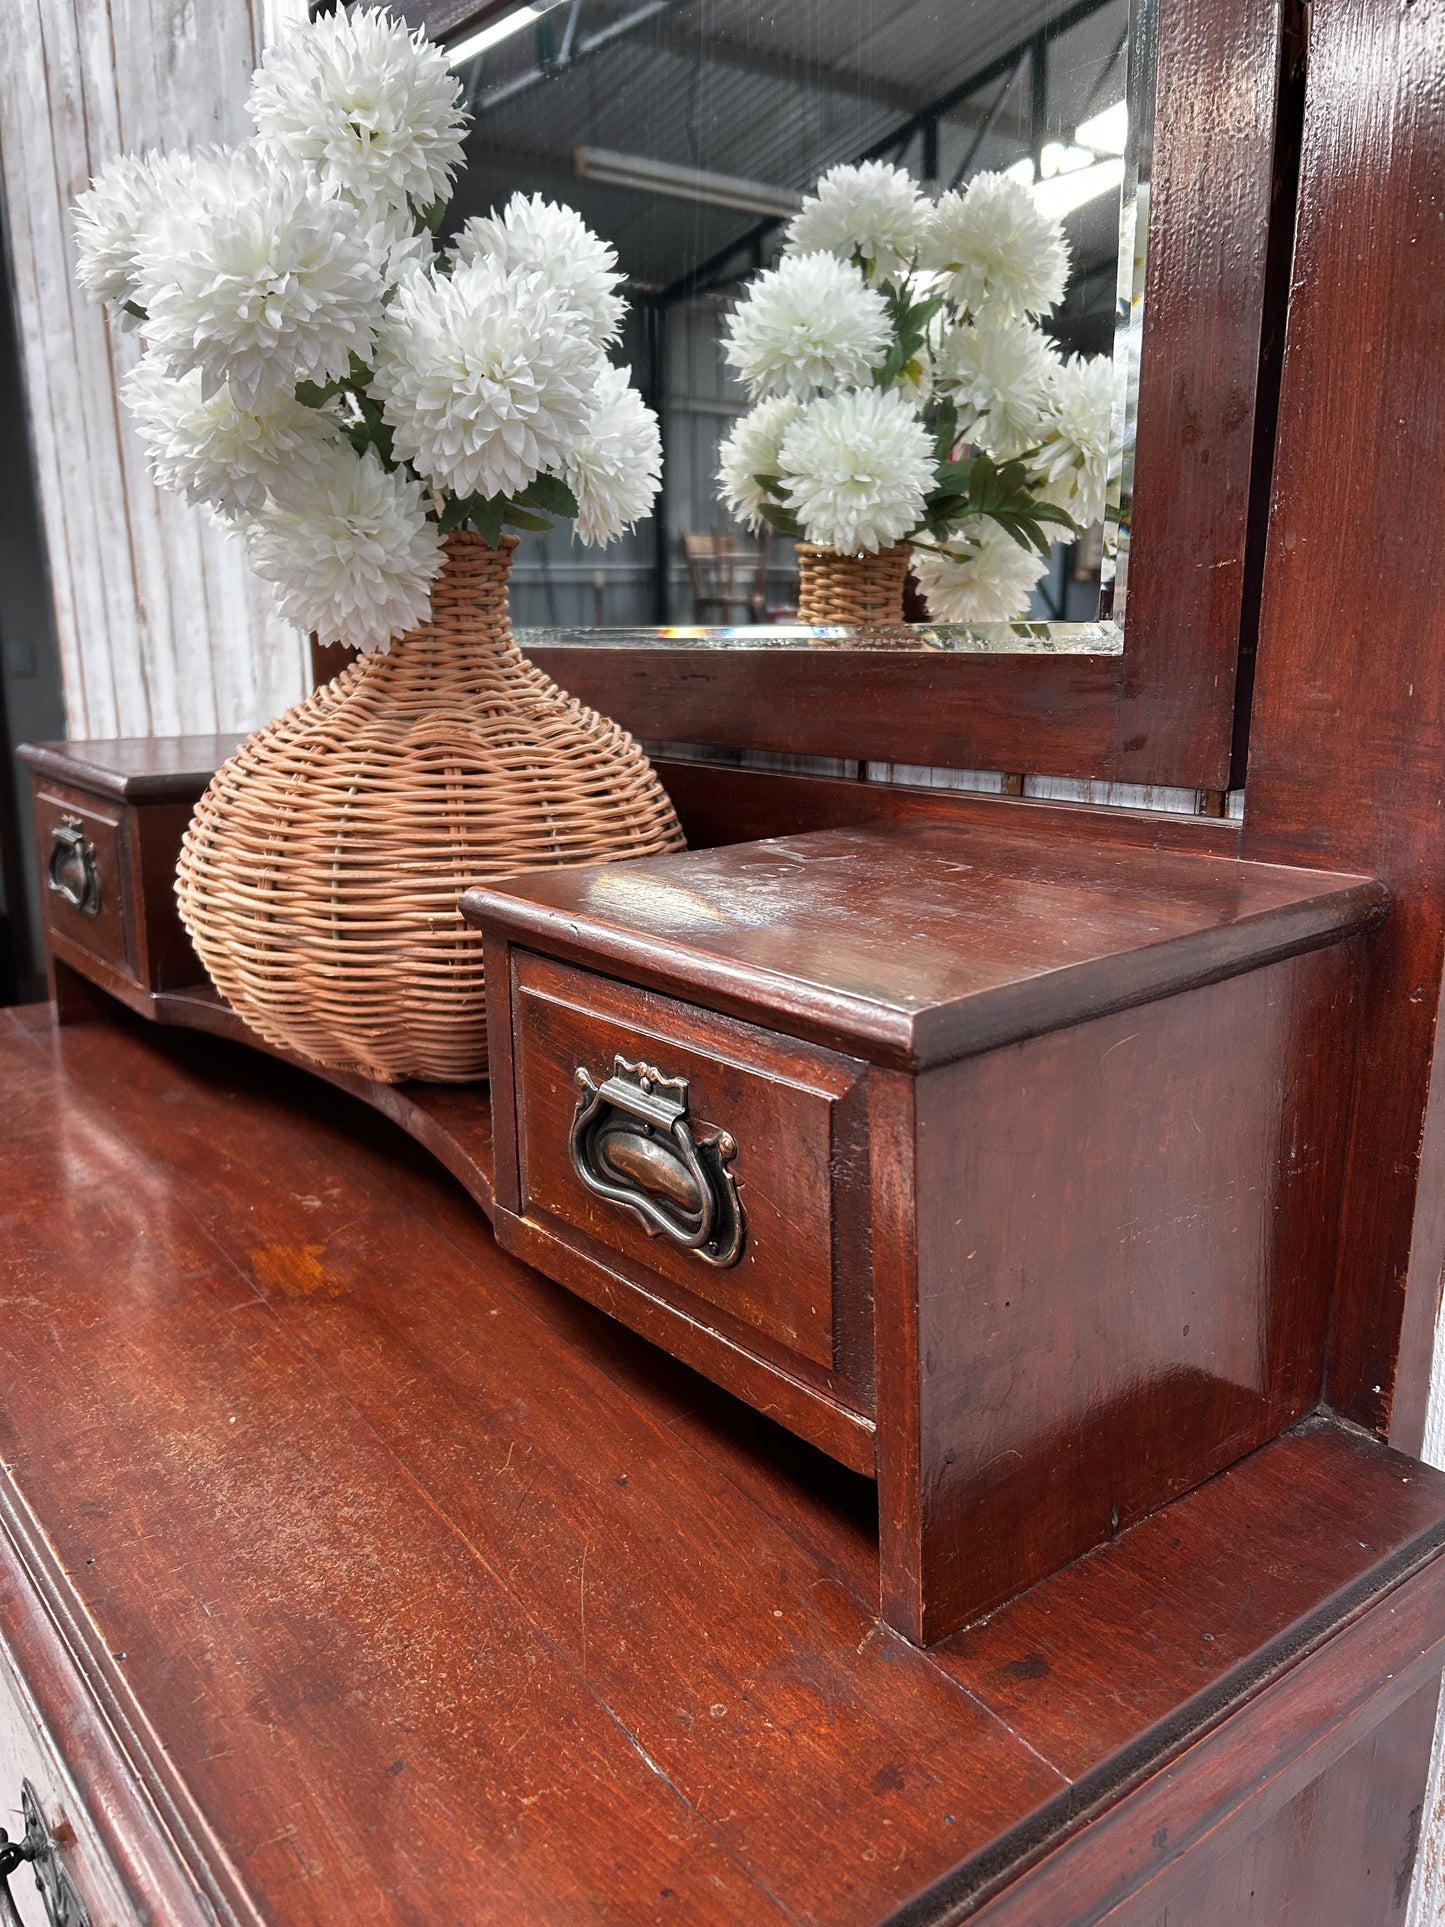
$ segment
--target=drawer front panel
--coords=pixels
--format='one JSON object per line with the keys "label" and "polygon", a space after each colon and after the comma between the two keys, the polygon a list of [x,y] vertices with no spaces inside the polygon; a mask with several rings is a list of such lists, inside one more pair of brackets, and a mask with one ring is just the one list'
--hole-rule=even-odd
{"label": "drawer front panel", "polygon": [[[14,1841],[24,1838],[27,1824],[22,1808],[22,1786],[28,1782],[37,1801],[40,1817],[54,1844],[61,1873],[45,1872],[52,1886],[68,1881],[93,1927],[129,1927],[140,1918],[124,1895],[108,1857],[96,1838],[88,1816],[46,1742],[39,1737],[30,1713],[21,1707],[21,1689],[11,1673],[9,1657],[0,1657],[0,1822]],[[27,1864],[10,1876],[9,1891],[24,1927],[51,1927],[53,1915],[48,1912],[33,1870]]]}
{"label": "drawer front panel", "polygon": [[40,783],[35,792],[35,804],[40,882],[49,926],[100,959],[134,976],[135,962],[128,936],[129,915],[125,897],[123,809],[86,794]]}
{"label": "drawer front panel", "polygon": [[[862,1128],[860,1065],[824,1051],[527,953],[513,952],[513,1026],[522,1209],[583,1232],[797,1357],[829,1370],[846,1369],[846,1295],[854,1300],[867,1286],[849,1212],[837,1212],[841,1176],[854,1174]],[[715,1175],[731,1176],[741,1214],[741,1244],[735,1262],[713,1263],[665,1229],[650,1233],[632,1209],[590,1190],[575,1167],[570,1147],[585,1073],[598,1088],[613,1076],[618,1057],[685,1082],[686,1128]],[[647,1139],[631,1139],[604,1172],[651,1188],[664,1217],[684,1218],[689,1187],[679,1159],[667,1160],[668,1134],[659,1126],[660,1151]],[[726,1164],[705,1146],[725,1134],[737,1147]],[[727,1260],[726,1226],[711,1255]]]}

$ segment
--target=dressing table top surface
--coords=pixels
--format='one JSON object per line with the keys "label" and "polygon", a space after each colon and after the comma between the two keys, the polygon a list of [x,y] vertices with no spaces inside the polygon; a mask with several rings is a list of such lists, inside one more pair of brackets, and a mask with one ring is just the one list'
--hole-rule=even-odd
{"label": "dressing table top surface", "polygon": [[[0,1271],[6,1279],[0,1502],[8,1539],[49,1549],[22,1561],[128,1745],[133,1768],[211,1841],[204,1880],[224,1916],[299,1921],[878,1921],[941,1878],[960,1893],[998,1879],[1180,1750],[1240,1698],[1287,1689],[1293,1665],[1407,1572],[1439,1622],[1445,1480],[1327,1424],[1285,1438],[927,1655],[878,1625],[872,1490],[496,1249],[477,1209],[419,1150],[363,1108],[258,1054],[120,1018],[57,1030],[39,1009],[0,1012]],[[0,1630],[25,1661],[25,1586],[0,1585]]]}

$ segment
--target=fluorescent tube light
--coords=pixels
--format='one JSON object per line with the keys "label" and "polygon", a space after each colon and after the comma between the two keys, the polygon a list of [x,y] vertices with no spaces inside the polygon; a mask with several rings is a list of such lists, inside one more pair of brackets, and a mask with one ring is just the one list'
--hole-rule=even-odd
{"label": "fluorescent tube light", "polygon": [[539,0],[539,4],[524,4],[446,49],[448,64],[455,69],[534,22],[562,0]]}
{"label": "fluorescent tube light", "polygon": [[1074,137],[1079,146],[1091,149],[1096,155],[1123,155],[1126,147],[1128,128],[1128,109],[1126,101],[1120,100],[1077,126]]}
{"label": "fluorescent tube light", "polygon": [[769,184],[592,147],[580,146],[573,151],[576,176],[602,184],[781,219],[789,218],[801,209],[802,194]]}

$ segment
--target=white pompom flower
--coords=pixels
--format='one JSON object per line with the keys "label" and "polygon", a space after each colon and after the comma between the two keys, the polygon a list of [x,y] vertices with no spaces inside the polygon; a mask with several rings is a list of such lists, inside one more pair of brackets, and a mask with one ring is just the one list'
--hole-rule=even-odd
{"label": "white pompom flower", "polygon": [[931,437],[912,409],[897,392],[868,389],[840,393],[811,403],[783,435],[778,465],[786,503],[795,513],[809,541],[845,554],[875,552],[892,546],[917,528],[937,472]]}
{"label": "white pompom flower", "polygon": [[1009,459],[1042,442],[1051,401],[1050,374],[1058,365],[1056,350],[1040,330],[1027,321],[1000,317],[986,309],[974,322],[950,329],[941,340],[935,362],[935,386],[952,397],[958,407],[960,439],[982,445],[997,459]]}
{"label": "white pompom flower", "polygon": [[803,399],[830,389],[866,386],[885,355],[892,336],[885,297],[867,286],[857,268],[824,252],[788,256],[754,282],[726,323],[725,357],[755,398],[788,394]]}
{"label": "white pompom flower", "polygon": [[320,172],[359,207],[426,208],[447,196],[454,171],[461,164],[466,117],[458,107],[462,87],[441,49],[379,9],[345,12],[341,9],[295,28],[266,50],[252,81],[249,112],[261,138]]}
{"label": "white pompom flower", "polygon": [[908,270],[915,259],[930,205],[905,169],[875,159],[857,165],[838,165],[824,174],[787,229],[785,252],[791,255],[822,251],[846,260],[861,260],[870,279],[891,279]]}
{"label": "white pompom flower", "polygon": [[1002,172],[977,175],[963,192],[949,191],[939,199],[927,221],[919,252],[919,266],[948,276],[947,290],[953,302],[975,315],[989,307],[1008,317],[1046,314],[1063,298],[1070,258],[1060,221],[1041,212],[1030,187]]}
{"label": "white pompom flower", "polygon": [[272,500],[246,531],[248,552],[255,571],[274,586],[279,614],[324,642],[341,642],[365,650],[377,649],[429,617],[431,585],[442,565],[438,526],[425,516],[422,487],[400,470],[388,472],[372,449],[359,456],[345,443],[333,450],[304,505],[288,506]]}
{"label": "white pompom flower", "polygon": [[1045,483],[1044,498],[1065,510],[1082,529],[1104,520],[1109,480],[1120,472],[1122,447],[1115,425],[1115,384],[1112,358],[1105,355],[1087,360],[1077,357],[1052,369],[1048,385],[1048,402],[1040,450],[1031,465]]}
{"label": "white pompom flower", "polygon": [[542,472],[556,472],[596,414],[604,356],[561,293],[537,273],[513,273],[487,256],[448,275],[415,273],[398,287],[378,341],[372,392],[381,402],[398,458],[410,460],[429,481],[459,496],[517,494]]}
{"label": "white pompom flower", "polygon": [[761,402],[738,420],[719,448],[718,495],[733,515],[752,531],[760,529],[766,518],[761,514],[765,503],[773,499],[758,482],[757,476],[777,477],[783,436],[802,413],[804,404],[790,397],[777,397]]}
{"label": "white pompom flower", "polygon": [[626,370],[607,364],[602,370],[597,386],[598,406],[589,428],[572,446],[563,464],[562,476],[579,504],[573,530],[584,544],[601,547],[650,514],[662,471],[662,442],[657,417],[629,382]]}
{"label": "white pompom flower", "polygon": [[263,413],[240,408],[225,385],[207,398],[197,371],[176,380],[153,355],[145,354],[122,381],[121,396],[146,442],[155,483],[196,503],[206,502],[225,518],[257,514],[264,508],[269,493],[284,501],[304,502],[340,439],[340,424],[330,414],[303,406],[290,395],[279,396]]}
{"label": "white pompom flower", "polygon": [[382,310],[383,282],[347,203],[329,195],[290,164],[276,163],[252,148],[240,148],[198,165],[185,198],[160,208],[140,225],[136,298],[147,313],[146,342],[176,377],[198,370],[207,396],[227,383],[240,406],[260,410],[302,378],[323,384],[347,374],[352,353],[367,361]]}
{"label": "white pompom flower", "polygon": [[1024,548],[995,523],[981,520],[966,532],[953,536],[942,551],[915,549],[912,569],[934,622],[955,623],[1016,620],[1026,613],[1030,596],[1050,564],[1034,550]]}
{"label": "white pompom flower", "polygon": [[474,217],[463,226],[453,243],[456,260],[467,266],[480,258],[492,258],[506,269],[538,272],[548,284],[561,292],[582,318],[599,345],[606,346],[618,339],[626,304],[617,292],[621,280],[615,249],[595,234],[572,208],[520,193],[515,193],[500,216]]}
{"label": "white pompom flower", "polygon": [[195,164],[187,153],[151,154],[144,156],[118,155],[108,162],[74,204],[73,223],[77,281],[94,302],[110,302],[122,307],[137,304],[138,262],[138,233],[144,221],[166,202],[182,199]]}

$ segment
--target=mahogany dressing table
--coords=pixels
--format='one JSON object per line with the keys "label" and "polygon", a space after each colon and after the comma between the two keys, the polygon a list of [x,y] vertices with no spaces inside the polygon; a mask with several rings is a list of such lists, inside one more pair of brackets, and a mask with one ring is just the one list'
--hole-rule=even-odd
{"label": "mahogany dressing table", "polygon": [[[1418,1463],[1445,1246],[1445,1122],[1434,1061],[1445,949],[1445,702],[1431,533],[1445,514],[1430,329],[1441,110],[1430,7],[1182,0],[1162,10],[1159,66],[1128,638],[1118,653],[993,655],[548,646],[548,671],[654,742],[1051,775],[1248,793],[1243,821],[661,760],[694,852],[623,900],[584,877],[494,884],[470,906],[492,947],[497,1097],[305,1076],[250,1047],[166,921],[173,839],[224,745],[58,745],[36,751],[55,1009],[0,1013],[4,1402],[0,1499],[7,1801],[26,1778],[52,1921],[947,1921],[1356,1927],[1404,1919],[1445,1652],[1445,1479]],[[926,915],[907,951],[859,903],[848,946],[809,938],[807,889],[777,919],[718,918],[783,861],[800,874],[909,865],[915,880],[983,855],[1058,945],[1067,890],[1090,940],[1077,955],[988,948],[988,901],[959,890],[938,912],[971,931],[968,970]],[[947,1171],[988,1172],[1046,1155],[1056,1185],[971,1187],[995,1267],[979,1286]],[[735,1263],[709,1266],[604,1188],[651,1172],[650,1203],[724,1259],[729,1173],[746,1233]],[[1013,1320],[1007,1251],[1027,1251],[1029,1303],[1132,1309],[1133,1319]],[[657,1129],[680,1144],[681,1080],[711,1193],[659,1161]],[[801,1198],[806,1266],[767,1269],[779,1219]],[[1137,1107],[1067,1103],[1118,1073]],[[8,1881],[33,1927],[47,1917],[24,1865]],[[1391,451],[1386,489],[1341,450]]]}

